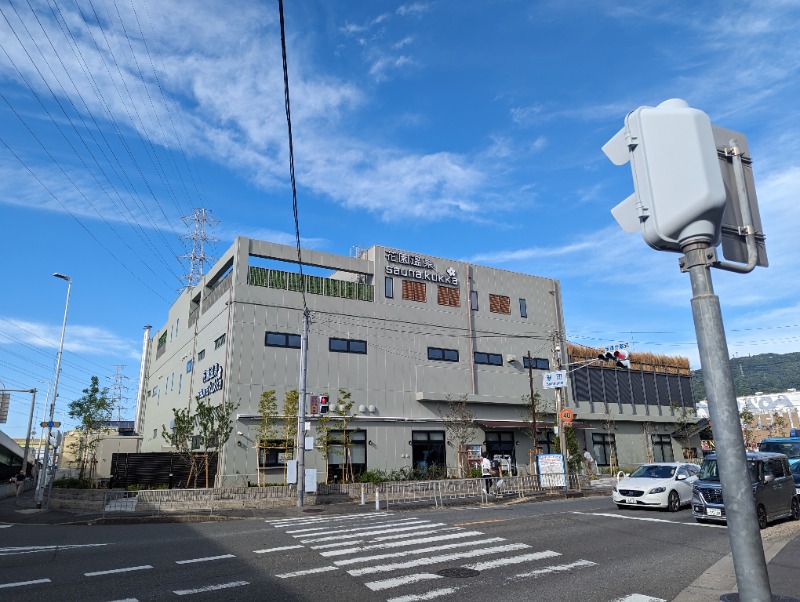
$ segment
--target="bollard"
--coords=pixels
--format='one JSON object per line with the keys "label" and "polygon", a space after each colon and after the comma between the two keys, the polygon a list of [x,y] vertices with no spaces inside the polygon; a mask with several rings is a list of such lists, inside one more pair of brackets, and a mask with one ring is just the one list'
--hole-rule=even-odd
{"label": "bollard", "polygon": [[365,486],[363,483],[361,486],[361,500],[360,505],[364,506],[365,504],[366,493],[365,492]]}
{"label": "bollard", "polygon": [[380,505],[379,488],[375,487],[375,510],[379,510],[380,509]]}

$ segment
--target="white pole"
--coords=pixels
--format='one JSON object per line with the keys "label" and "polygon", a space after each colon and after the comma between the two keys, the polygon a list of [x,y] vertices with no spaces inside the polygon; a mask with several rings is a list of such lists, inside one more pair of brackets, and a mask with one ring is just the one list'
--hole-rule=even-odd
{"label": "white pole", "polygon": [[55,373],[53,389],[53,393],[50,404],[49,417],[49,422],[47,432],[47,438],[45,442],[45,452],[43,465],[43,469],[38,480],[35,494],[36,508],[41,509],[44,490],[46,483],[47,474],[50,467],[49,457],[50,437],[52,433],[52,423],[54,419],[55,404],[57,397],[57,390],[60,372],[64,341],[69,305],[71,286],[71,280],[68,276],[55,272],[52,276],[65,280],[68,284],[65,307]]}

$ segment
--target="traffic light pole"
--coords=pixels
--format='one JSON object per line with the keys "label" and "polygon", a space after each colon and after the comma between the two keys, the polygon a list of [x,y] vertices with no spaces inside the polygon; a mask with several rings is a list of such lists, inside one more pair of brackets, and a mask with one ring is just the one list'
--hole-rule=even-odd
{"label": "traffic light pole", "polygon": [[696,243],[683,246],[684,256],[680,259],[681,270],[690,274],[693,297],[691,303],[710,416],[713,426],[718,466],[724,497],[728,534],[740,599],[758,602],[767,602],[772,600],[769,578],[760,534],[736,399],[719,299],[714,292],[709,268],[716,259],[715,250],[707,243]]}

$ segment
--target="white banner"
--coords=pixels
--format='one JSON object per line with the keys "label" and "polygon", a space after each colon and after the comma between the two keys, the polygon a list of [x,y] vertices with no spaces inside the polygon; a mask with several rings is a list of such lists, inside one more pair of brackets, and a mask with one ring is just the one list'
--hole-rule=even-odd
{"label": "white banner", "polygon": [[547,372],[543,374],[543,388],[557,388],[566,387],[567,383],[567,370],[560,370],[562,371]]}

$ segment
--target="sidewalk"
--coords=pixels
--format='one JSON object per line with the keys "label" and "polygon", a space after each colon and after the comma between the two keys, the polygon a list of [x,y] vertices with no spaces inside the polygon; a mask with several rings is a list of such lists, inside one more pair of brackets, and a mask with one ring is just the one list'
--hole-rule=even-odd
{"label": "sidewalk", "polygon": [[[800,521],[785,520],[770,526],[762,534],[773,596],[775,602],[800,602],[800,525]],[[60,509],[49,510],[36,510],[33,491],[28,491],[19,496],[0,499],[0,524],[39,525],[52,525],[85,524],[103,520],[103,513]],[[675,598],[673,602],[706,602],[719,600],[732,601],[738,600],[732,556],[728,554],[711,567]],[[307,513],[323,513],[327,511],[357,513],[375,511],[372,505],[361,506],[354,503],[342,503],[309,507],[301,509],[294,506],[257,510],[215,510],[213,515],[202,513],[180,517],[184,520],[199,520],[255,518],[275,518],[297,516]],[[592,495],[602,495],[608,492],[617,480],[613,478],[601,478],[591,482],[591,488],[585,494]],[[146,516],[135,522],[158,522],[157,518]],[[511,500],[498,499],[495,503],[511,503]],[[173,521],[179,517],[166,517]],[[529,499],[533,504],[536,499]]]}

